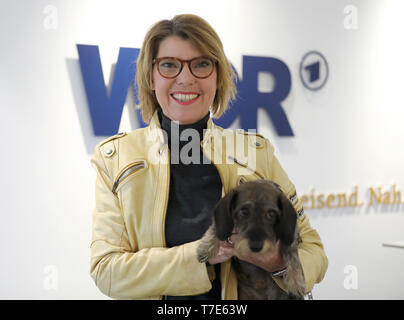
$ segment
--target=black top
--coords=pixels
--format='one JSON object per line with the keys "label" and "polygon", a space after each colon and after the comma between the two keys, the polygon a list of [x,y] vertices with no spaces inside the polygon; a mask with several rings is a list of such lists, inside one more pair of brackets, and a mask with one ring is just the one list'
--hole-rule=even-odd
{"label": "black top", "polygon": [[[170,186],[165,225],[165,236],[167,247],[177,246],[200,239],[211,224],[214,206],[220,200],[222,191],[222,183],[216,167],[205,158],[200,145],[209,119],[209,114],[196,123],[188,125],[179,125],[160,112],[159,116],[162,129],[167,133],[166,140],[170,149]],[[165,297],[169,299],[190,299],[194,300],[213,299],[220,299],[221,294],[220,277],[220,264],[215,264],[216,278],[212,284],[212,290],[202,295],[182,297]]]}

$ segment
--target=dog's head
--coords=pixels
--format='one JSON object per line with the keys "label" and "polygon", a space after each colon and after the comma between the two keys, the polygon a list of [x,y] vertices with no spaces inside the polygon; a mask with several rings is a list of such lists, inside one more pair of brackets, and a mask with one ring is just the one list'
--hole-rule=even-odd
{"label": "dog's head", "polygon": [[281,244],[288,246],[292,244],[294,238],[297,216],[294,207],[284,194],[277,184],[266,180],[257,180],[244,183],[231,191],[219,201],[215,208],[214,216],[216,229],[216,236],[222,241],[231,235],[234,225],[236,224],[238,232],[237,240],[235,244],[235,248],[240,251],[261,253],[273,249],[275,243],[280,240]]}

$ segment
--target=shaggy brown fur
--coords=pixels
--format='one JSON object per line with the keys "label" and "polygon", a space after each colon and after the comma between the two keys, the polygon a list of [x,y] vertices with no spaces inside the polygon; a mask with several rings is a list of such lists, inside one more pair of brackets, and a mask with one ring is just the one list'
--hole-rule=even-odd
{"label": "shaggy brown fur", "polygon": [[278,185],[272,182],[264,180],[258,180],[245,183],[234,189],[219,201],[215,208],[213,223],[202,238],[197,250],[199,262],[205,262],[217,255],[221,242],[231,236],[233,228],[237,226],[238,233],[234,245],[235,250],[246,253],[262,254],[274,249],[276,242],[280,240],[280,252],[287,267],[287,271],[283,279],[287,292],[280,289],[273,279],[272,274],[250,263],[233,258],[233,262],[238,280],[238,299],[303,299],[305,291],[305,283],[302,268],[298,256],[298,247],[299,237],[296,223],[297,219],[296,211],[291,203],[280,189]]}

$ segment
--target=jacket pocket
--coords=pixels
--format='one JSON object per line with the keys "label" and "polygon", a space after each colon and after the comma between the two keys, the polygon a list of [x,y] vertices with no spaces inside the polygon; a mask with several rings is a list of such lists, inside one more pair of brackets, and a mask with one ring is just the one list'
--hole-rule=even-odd
{"label": "jacket pocket", "polygon": [[119,188],[126,183],[129,179],[130,178],[144,171],[148,166],[147,167],[147,162],[144,160],[138,160],[132,163],[131,163],[122,169],[115,180],[112,190],[112,192],[116,195]]}

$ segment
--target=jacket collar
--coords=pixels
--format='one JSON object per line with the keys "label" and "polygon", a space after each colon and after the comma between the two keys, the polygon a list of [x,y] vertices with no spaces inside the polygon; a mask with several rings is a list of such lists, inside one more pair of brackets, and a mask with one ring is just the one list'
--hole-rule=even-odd
{"label": "jacket collar", "polygon": [[159,144],[164,144],[164,140],[163,131],[162,131],[160,122],[158,116],[158,111],[155,111],[150,121],[150,123],[148,127],[147,126],[149,136],[152,138],[152,141],[159,142],[161,143]]}
{"label": "jacket collar", "polygon": [[[150,123],[148,127],[149,133],[151,136],[153,141],[158,142],[161,144],[164,144],[164,138],[163,131],[161,128],[161,126],[158,115],[158,111],[156,110],[153,115],[150,121]],[[207,130],[201,143],[203,146],[209,140],[213,133],[218,127],[215,125],[210,117],[208,120],[207,125]]]}

